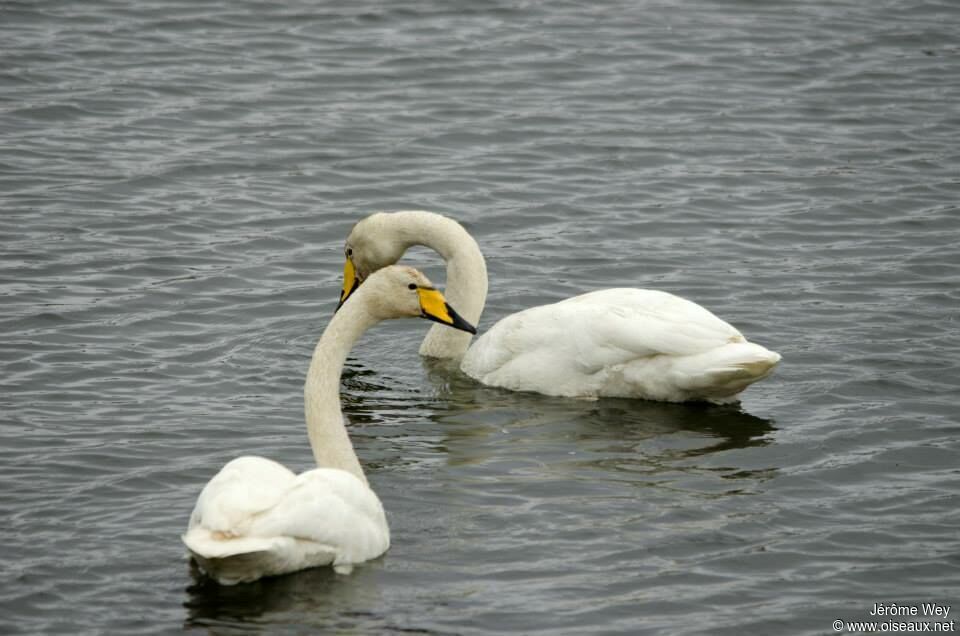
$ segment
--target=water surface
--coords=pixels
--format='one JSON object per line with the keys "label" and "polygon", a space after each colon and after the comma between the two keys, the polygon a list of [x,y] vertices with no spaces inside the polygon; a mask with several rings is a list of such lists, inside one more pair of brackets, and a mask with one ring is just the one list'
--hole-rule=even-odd
{"label": "water surface", "polygon": [[[342,8],[307,2],[7,2],[0,9],[0,272],[0,475],[1,629],[7,633],[311,632],[477,634],[829,633],[834,619],[864,619],[875,602],[953,604],[958,590],[958,474],[960,161],[960,7],[948,1],[754,3],[746,1],[539,3],[361,2]],[[388,554],[345,577],[321,569],[228,589],[193,576],[179,538],[200,488],[223,463],[240,454],[261,453],[299,470],[311,466],[302,415],[302,386],[309,354],[337,302],[343,241],[353,222],[374,209],[428,209],[456,216],[475,235],[488,259],[491,287],[481,330],[511,312],[603,286],[662,288],[699,302],[785,358],[776,375],[748,390],[739,408],[556,399],[486,388],[416,356],[425,321],[380,324],[356,347],[343,382],[344,406],[359,455],[389,514],[393,544]],[[442,282],[442,263],[421,248],[409,260]]]}

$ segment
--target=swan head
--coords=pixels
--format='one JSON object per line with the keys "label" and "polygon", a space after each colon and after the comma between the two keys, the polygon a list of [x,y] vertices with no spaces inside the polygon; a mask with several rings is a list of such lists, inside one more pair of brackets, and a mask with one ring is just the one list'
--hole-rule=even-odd
{"label": "swan head", "polygon": [[[462,318],[446,301],[443,295],[423,273],[411,267],[395,265],[380,269],[368,276],[361,291],[357,293],[366,307],[367,312],[379,320],[408,317],[420,317],[476,335],[475,327]],[[356,285],[346,297],[352,296]],[[346,299],[341,300],[341,306]]]}
{"label": "swan head", "polygon": [[364,282],[370,274],[388,265],[398,262],[410,244],[391,227],[386,227],[393,221],[390,213],[381,212],[372,214],[356,223],[349,234],[344,247],[345,261],[343,288],[341,296],[341,304],[360,283]]}

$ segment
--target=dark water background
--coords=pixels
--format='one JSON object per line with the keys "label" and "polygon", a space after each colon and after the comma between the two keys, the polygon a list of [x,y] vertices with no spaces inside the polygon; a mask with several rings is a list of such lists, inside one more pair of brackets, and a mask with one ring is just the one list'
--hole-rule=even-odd
{"label": "dark water background", "polygon": [[[212,633],[649,634],[825,634],[835,618],[864,619],[875,602],[959,604],[960,262],[960,3],[915,0],[494,2],[199,2],[170,0],[73,2],[7,1],[0,3],[0,631],[7,633],[133,634],[208,630]],[[342,386],[358,454],[388,511],[394,547],[346,578],[321,569],[228,590],[193,579],[179,538],[200,487],[226,460],[258,452],[301,470],[311,465],[301,409],[307,357],[336,304],[343,240],[353,222],[374,209],[427,208],[457,217],[475,234],[489,260],[491,291],[481,328],[518,309],[604,286],[653,286],[694,299],[785,357],[776,376],[749,389],[740,409],[609,400],[590,403],[489,390],[415,355],[427,323],[410,321],[378,326],[355,350]],[[442,282],[438,258],[421,249],[410,259]]]}

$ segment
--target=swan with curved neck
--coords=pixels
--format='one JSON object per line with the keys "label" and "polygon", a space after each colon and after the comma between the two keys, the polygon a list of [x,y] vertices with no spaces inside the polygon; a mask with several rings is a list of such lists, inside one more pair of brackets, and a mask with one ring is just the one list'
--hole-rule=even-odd
{"label": "swan with curved neck", "polygon": [[391,266],[371,275],[364,286],[334,315],[315,348],[304,387],[305,409],[309,441],[318,467],[297,475],[275,461],[250,455],[233,460],[209,481],[199,496],[183,540],[201,569],[223,584],[233,584],[321,565],[332,565],[340,572],[348,572],[353,565],[379,556],[389,547],[389,532],[381,502],[368,483],[343,422],[339,397],[340,374],[351,347],[365,330],[382,320],[405,317],[424,317],[450,327],[475,333],[475,329],[457,314],[423,274],[409,267]]}
{"label": "swan with curved neck", "polygon": [[[503,318],[470,346],[470,335],[441,333],[434,327],[425,339],[419,353],[429,357],[462,358],[461,370],[484,384],[551,395],[590,398],[605,396],[674,401],[734,402],[747,386],[770,375],[781,356],[745,339],[739,331],[698,304],[665,292],[630,288],[598,290],[552,304],[531,308]],[[375,212],[355,225],[345,243],[344,300],[374,271],[398,261],[409,247],[420,244],[438,252],[447,262],[447,294],[473,324],[478,323],[487,294],[487,274],[484,258],[475,240],[453,219],[425,211]]]}

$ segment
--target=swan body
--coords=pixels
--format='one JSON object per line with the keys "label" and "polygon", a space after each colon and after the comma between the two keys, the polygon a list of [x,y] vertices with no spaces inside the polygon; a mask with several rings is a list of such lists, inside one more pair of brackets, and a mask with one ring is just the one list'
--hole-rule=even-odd
{"label": "swan body", "polygon": [[770,372],[780,356],[748,341],[734,328],[697,304],[661,291],[624,288],[595,291],[552,304],[531,308],[506,317],[481,336],[465,354],[460,368],[468,375],[488,385],[566,397],[623,397],[670,401],[707,400],[722,402]]}
{"label": "swan body", "polygon": [[200,496],[183,539],[202,569],[224,584],[254,580],[262,577],[330,564],[342,572],[349,571],[351,566],[379,556],[389,548],[389,532],[383,507],[376,494],[363,482],[345,470],[319,468],[296,474],[276,462],[260,457],[247,456],[232,460],[207,484]]}
{"label": "swan body", "polygon": [[311,445],[318,467],[298,474],[270,459],[248,455],[230,461],[206,484],[198,498],[182,540],[201,569],[222,584],[228,585],[330,564],[339,572],[348,573],[353,565],[378,557],[390,547],[390,535],[382,504],[368,483],[348,437],[339,405],[339,380],[343,364],[354,341],[369,327],[382,319],[421,316],[461,329],[471,329],[420,272],[396,265],[370,276],[371,290],[361,290],[334,316],[315,349],[305,385],[305,411]]}
{"label": "swan body", "polygon": [[[770,375],[781,356],[759,345],[748,342],[738,330],[699,305],[669,293],[653,290],[623,288],[594,291],[555,303],[524,310],[502,319],[470,346],[470,335],[431,331],[421,348],[421,355],[462,359],[461,371],[487,385],[551,395],[583,398],[620,397],[680,402],[685,401],[735,402],[747,386]],[[422,210],[372,214],[356,224],[346,242],[347,261],[355,271],[357,283],[379,268],[395,262],[413,245],[424,245],[438,251],[447,261],[447,292],[473,324],[479,321],[488,288],[485,261],[475,241],[455,220]]]}

